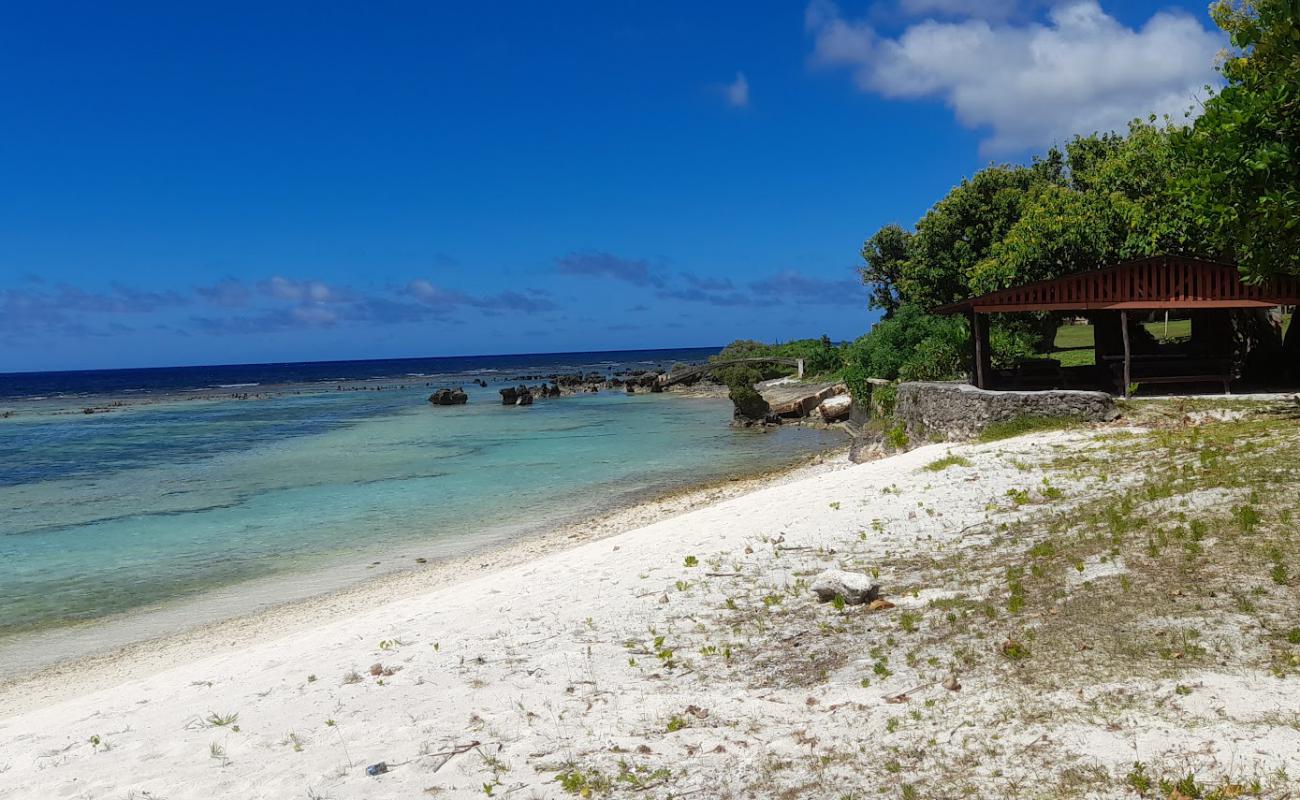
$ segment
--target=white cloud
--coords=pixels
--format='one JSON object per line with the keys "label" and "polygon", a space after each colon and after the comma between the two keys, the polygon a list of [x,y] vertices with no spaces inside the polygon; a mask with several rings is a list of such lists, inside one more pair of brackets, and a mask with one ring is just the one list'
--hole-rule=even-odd
{"label": "white cloud", "polygon": [[300,306],[292,309],[290,313],[293,319],[300,323],[310,326],[329,326],[338,321],[338,314],[331,309],[319,306]]}
{"label": "white cloud", "polygon": [[463,300],[463,294],[455,292],[450,292],[434,285],[425,279],[415,279],[408,283],[406,289],[407,293],[419,301],[434,305],[457,305]]}
{"label": "white cloud", "polygon": [[1074,0],[1049,10],[1045,21],[1022,24],[995,24],[979,18],[944,22],[928,20],[908,26],[897,38],[882,37],[864,21],[845,20],[830,3],[814,2],[805,18],[814,40],[813,63],[849,68],[861,90],[899,99],[942,98],[964,126],[989,131],[982,148],[990,153],[1040,147],[1094,131],[1123,130],[1130,119],[1156,113],[1180,119],[1207,83],[1215,83],[1214,60],[1225,40],[1184,13],[1157,13],[1138,29],[1129,28],[1103,11],[1096,0]]}
{"label": "white cloud", "polygon": [[304,303],[334,303],[347,301],[350,297],[350,293],[316,280],[299,281],[279,276],[274,276],[258,285],[263,293],[273,298]]}
{"label": "white cloud", "polygon": [[727,103],[732,107],[741,108],[748,107],[750,100],[750,95],[749,84],[746,77],[743,72],[738,71],[735,80],[725,87],[725,91]]}
{"label": "white cloud", "polygon": [[871,62],[878,37],[872,27],[865,20],[856,22],[843,19],[837,7],[829,0],[812,0],[805,13],[805,27],[815,38],[813,62],[827,65],[856,65],[864,67]]}

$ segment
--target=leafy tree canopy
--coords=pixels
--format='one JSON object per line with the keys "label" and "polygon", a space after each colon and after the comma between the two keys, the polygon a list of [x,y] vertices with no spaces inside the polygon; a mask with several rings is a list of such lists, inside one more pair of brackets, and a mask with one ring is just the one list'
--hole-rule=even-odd
{"label": "leafy tree canopy", "polygon": [[869,307],[882,309],[886,317],[891,316],[900,304],[897,287],[910,252],[912,234],[896,224],[889,224],[879,230],[864,243],[861,253],[866,265],[859,270],[862,280],[870,288]]}
{"label": "leafy tree canopy", "polygon": [[1195,223],[1208,229],[1218,250],[1234,257],[1248,279],[1280,274],[1300,275],[1300,3],[1295,0],[1220,0],[1211,7],[1212,17],[1229,36],[1234,49],[1221,67],[1227,85],[1205,104],[1204,112],[1189,129],[1174,136],[1177,153],[1189,166],[1180,176],[1179,185],[1195,213]]}
{"label": "leafy tree canopy", "polygon": [[1199,223],[1192,203],[1181,192],[1182,173],[1188,169],[1173,140],[1179,129],[1168,121],[1133,121],[1127,134],[1098,134],[1076,137],[1061,151],[1053,149],[1029,167],[998,165],[982,170],[956,187],[917,222],[914,234],[897,225],[885,225],[865,242],[862,253],[866,266],[859,271],[870,292],[870,304],[890,312],[908,302],[927,308],[1006,287],[1100,267],[1105,264],[1160,252],[1222,255],[1205,225]]}
{"label": "leafy tree canopy", "polygon": [[897,284],[892,287],[902,301],[928,307],[956,301],[969,294],[971,276],[977,264],[987,256],[991,247],[1002,239],[1020,218],[1029,190],[1045,176],[1036,169],[1016,166],[993,166],[979,172],[956,187],[917,222],[915,234],[909,239],[908,258],[900,263]]}

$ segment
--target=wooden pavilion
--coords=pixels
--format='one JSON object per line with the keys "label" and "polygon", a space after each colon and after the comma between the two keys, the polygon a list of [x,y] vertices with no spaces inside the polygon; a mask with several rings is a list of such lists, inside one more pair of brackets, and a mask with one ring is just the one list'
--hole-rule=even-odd
{"label": "wooden pavilion", "polygon": [[[1244,283],[1236,266],[1207,260],[1180,256],[1156,256],[1053,279],[1035,282],[994,292],[935,309],[935,313],[945,315],[964,313],[970,322],[973,354],[972,384],[991,389],[995,376],[990,363],[987,314],[1007,312],[1073,312],[1094,322],[1095,383],[1118,388],[1126,397],[1134,382],[1149,383],[1221,382],[1226,393],[1235,371],[1232,310],[1266,309],[1300,304],[1300,279],[1284,277],[1256,285]],[[1192,340],[1176,347],[1158,347],[1153,341],[1136,341],[1130,320],[1154,311],[1187,313],[1192,319]]]}

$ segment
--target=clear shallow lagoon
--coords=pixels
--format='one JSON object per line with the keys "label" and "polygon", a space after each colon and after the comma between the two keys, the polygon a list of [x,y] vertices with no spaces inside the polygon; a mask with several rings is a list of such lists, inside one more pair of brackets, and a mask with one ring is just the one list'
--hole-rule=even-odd
{"label": "clear shallow lagoon", "polygon": [[163,402],[94,415],[33,413],[0,420],[0,649],[6,637],[31,635],[249,586],[335,571],[343,566],[381,562],[383,569],[412,565],[411,555],[443,556],[485,546],[674,488],[782,465],[841,441],[838,434],[799,428],[762,432],[731,429],[728,401],[608,391],[540,401],[528,408],[500,406],[497,383],[481,389],[461,380],[472,397],[467,406],[431,408],[426,385],[382,391],[313,391],[261,399]]}

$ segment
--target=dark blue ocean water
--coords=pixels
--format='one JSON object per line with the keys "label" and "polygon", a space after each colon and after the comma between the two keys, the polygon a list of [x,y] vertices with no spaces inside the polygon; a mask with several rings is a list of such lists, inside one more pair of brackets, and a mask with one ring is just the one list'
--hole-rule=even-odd
{"label": "dark blue ocean water", "polygon": [[701,362],[721,348],[667,349],[363,360],[198,366],[52,372],[0,373],[0,398],[58,397],[141,393],[152,394],[220,388],[247,389],[257,386],[321,383],[325,382],[510,373],[546,373],[585,370],[602,370],[613,367],[669,368],[674,362]]}

